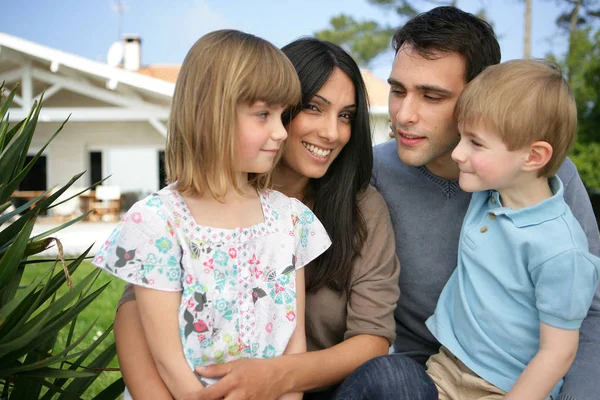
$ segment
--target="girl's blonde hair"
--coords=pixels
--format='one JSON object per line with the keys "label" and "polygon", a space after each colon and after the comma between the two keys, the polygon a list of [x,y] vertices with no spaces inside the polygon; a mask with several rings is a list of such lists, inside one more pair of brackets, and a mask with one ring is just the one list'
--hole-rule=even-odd
{"label": "girl's blonde hair", "polygon": [[[169,122],[165,158],[168,183],[176,182],[176,189],[182,193],[202,195],[207,191],[215,198],[222,201],[230,184],[238,193],[242,193],[236,178],[234,161],[236,144],[235,131],[238,105],[263,101],[270,105],[294,106],[301,101],[301,89],[296,71],[286,56],[272,44],[258,37],[235,30],[218,30],[203,36],[192,46],[183,63],[176,82]],[[249,174],[250,183],[257,189],[263,189],[270,184],[271,172],[261,174]]]}

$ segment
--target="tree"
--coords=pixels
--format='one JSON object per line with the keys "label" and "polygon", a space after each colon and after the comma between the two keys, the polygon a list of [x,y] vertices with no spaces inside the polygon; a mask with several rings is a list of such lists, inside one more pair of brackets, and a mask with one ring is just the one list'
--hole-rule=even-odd
{"label": "tree", "polygon": [[[600,0],[557,0],[557,4],[565,6],[566,10],[560,14],[556,21],[559,28],[568,33],[568,51],[566,56],[567,60],[575,54],[575,49],[577,38],[577,31],[582,28],[589,26],[592,21],[600,17],[600,8],[595,8],[600,6]],[[577,60],[573,59],[566,63],[567,71],[567,80],[571,85],[574,72],[577,67]]]}
{"label": "tree", "polygon": [[361,66],[366,67],[373,58],[388,48],[393,29],[381,26],[376,22],[372,21],[358,22],[353,18],[344,14],[341,14],[332,18],[330,22],[331,28],[316,33],[316,37],[322,40],[330,41],[341,46],[352,55],[356,62]]}
{"label": "tree", "polygon": [[571,87],[577,103],[578,113],[578,137],[571,156],[577,167],[586,187],[593,192],[600,190],[600,132],[598,128],[600,121],[600,31],[594,32],[591,27],[573,31],[569,49],[569,53],[565,60],[566,69],[570,72]]}
{"label": "tree", "polygon": [[[315,33],[316,37],[322,40],[327,40],[337,44],[344,48],[357,62],[361,67],[368,67],[371,61],[378,55],[389,49],[392,35],[397,26],[382,26],[374,21],[358,21],[344,14],[340,14],[331,18],[329,27]],[[392,12],[399,16],[399,24],[425,10],[416,8],[412,3],[420,5],[424,3],[433,7],[442,6],[458,6],[458,0],[424,0],[420,2],[405,0],[367,0],[373,5]],[[485,11],[481,9],[477,14],[480,18],[486,19]]]}
{"label": "tree", "polygon": [[532,0],[524,0],[525,4],[524,32],[524,58],[527,59],[531,58],[531,22],[532,16],[531,18],[532,6]]}

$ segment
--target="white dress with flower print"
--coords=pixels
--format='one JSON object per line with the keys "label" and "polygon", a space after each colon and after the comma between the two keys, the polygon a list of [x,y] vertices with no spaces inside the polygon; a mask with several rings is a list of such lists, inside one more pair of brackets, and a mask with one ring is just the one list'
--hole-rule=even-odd
{"label": "white dress with flower print", "polygon": [[326,250],[331,243],[326,231],[312,212],[300,202],[275,191],[259,192],[265,221],[249,228],[227,229],[213,228],[197,225],[179,193],[169,186],[138,202],[130,209],[106,242],[93,261],[95,265],[130,283],[159,290],[183,292],[178,314],[181,338],[189,367],[225,362],[243,358],[270,358],[283,353],[296,326],[296,312],[295,269],[303,267]]}

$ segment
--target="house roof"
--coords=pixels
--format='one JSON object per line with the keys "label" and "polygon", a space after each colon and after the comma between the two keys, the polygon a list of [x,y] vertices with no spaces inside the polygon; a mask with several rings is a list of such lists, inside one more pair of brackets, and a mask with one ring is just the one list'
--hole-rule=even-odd
{"label": "house roof", "polygon": [[152,77],[147,74],[141,74],[133,71],[125,70],[119,67],[114,67],[102,62],[95,61],[79,56],[58,50],[1,32],[0,33],[0,47],[10,49],[14,51],[28,56],[36,60],[50,65],[52,69],[57,69],[62,66],[79,71],[85,74],[92,75],[99,78],[103,78],[115,85],[120,83],[150,92],[166,96],[173,96],[174,84],[165,80]]}

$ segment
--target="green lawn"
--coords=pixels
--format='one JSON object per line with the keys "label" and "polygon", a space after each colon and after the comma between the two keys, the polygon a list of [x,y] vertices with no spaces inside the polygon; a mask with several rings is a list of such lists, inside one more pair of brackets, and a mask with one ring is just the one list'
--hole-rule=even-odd
{"label": "green lawn", "polygon": [[[87,347],[92,343],[94,337],[105,331],[113,322],[117,303],[126,284],[103,271],[94,285],[94,289],[110,282],[109,286],[101,293],[99,297],[84,310],[78,318],[74,337],[79,337],[85,330],[97,317],[97,321],[92,330],[84,340],[80,346]],[[120,377],[120,373],[112,371],[102,373],[86,393],[85,399],[91,399],[114,381]],[[30,282],[39,274],[48,270],[53,263],[29,264],[25,270],[21,285],[25,285]],[[96,268],[88,262],[84,262],[73,275],[72,279],[74,284],[85,277]],[[67,339],[68,331],[65,327],[58,336],[59,346],[64,344]],[[87,360],[92,360],[106,347],[100,346]],[[105,339],[105,343],[112,343],[114,339],[112,333]],[[118,364],[116,358],[111,363],[110,367],[117,368]],[[58,264],[55,273],[62,273],[62,267]],[[59,293],[69,290],[64,286]]]}

